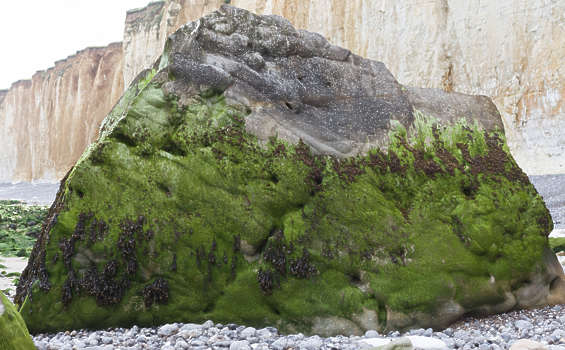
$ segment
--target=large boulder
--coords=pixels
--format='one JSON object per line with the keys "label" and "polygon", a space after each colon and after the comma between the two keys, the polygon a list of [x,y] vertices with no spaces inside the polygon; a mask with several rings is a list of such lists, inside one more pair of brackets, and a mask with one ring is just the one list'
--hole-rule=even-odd
{"label": "large boulder", "polygon": [[152,69],[139,75],[103,123],[100,135],[65,178],[18,286],[17,301],[30,297],[21,312],[32,332],[133,325],[153,325],[167,322],[212,320],[257,326],[274,325],[285,331],[358,334],[367,329],[388,329],[412,327],[442,327],[468,313],[485,314],[560,301],[563,285],[555,256],[548,248],[547,236],[553,224],[543,201],[508,152],[499,114],[488,98],[400,86],[382,63],[366,60],[331,44],[317,34],[296,30],[280,16],[260,16],[225,5],[219,11],[181,28],[169,38],[165,51]]}
{"label": "large boulder", "polygon": [[0,291],[0,350],[27,350],[36,349],[24,322],[24,321],[11,301]]}

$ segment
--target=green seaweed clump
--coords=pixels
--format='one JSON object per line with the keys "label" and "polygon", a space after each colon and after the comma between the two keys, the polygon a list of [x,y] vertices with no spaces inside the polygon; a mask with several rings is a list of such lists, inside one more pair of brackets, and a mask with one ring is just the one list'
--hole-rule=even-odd
{"label": "green seaweed clump", "polygon": [[549,240],[549,244],[552,250],[556,253],[565,252],[565,237],[550,237]]}
{"label": "green seaweed clump", "polygon": [[34,244],[41,231],[41,227],[47,213],[48,208],[43,206],[31,206],[27,205],[22,202],[13,200],[0,200],[0,256],[7,256],[29,257]]}

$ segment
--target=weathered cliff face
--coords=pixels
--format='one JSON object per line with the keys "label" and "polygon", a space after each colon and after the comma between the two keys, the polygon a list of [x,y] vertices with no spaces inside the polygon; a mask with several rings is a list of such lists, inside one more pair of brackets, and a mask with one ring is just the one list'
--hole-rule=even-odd
{"label": "weathered cliff face", "polygon": [[89,48],[58,62],[50,70],[37,72],[31,79],[14,83],[10,89],[0,94],[0,174],[0,182],[21,181],[59,181],[77,160],[87,145],[96,139],[100,123],[123,92],[122,53],[122,43],[115,43],[103,48]]}
{"label": "weathered cliff face", "polygon": [[[565,173],[565,141],[558,131],[565,129],[565,66],[560,63],[565,54],[565,3],[545,0],[531,1],[504,0],[495,2],[472,2],[460,0],[434,0],[423,3],[415,0],[400,1],[380,0],[325,0],[313,1],[291,0],[232,0],[232,5],[248,9],[259,14],[278,14],[288,19],[297,27],[324,34],[333,44],[348,48],[357,54],[384,62],[401,83],[408,85],[439,88],[466,93],[487,95],[492,98],[503,116],[509,145],[520,166],[530,174]],[[127,84],[143,69],[152,64],[163,47],[167,35],[183,24],[215,9],[222,4],[224,0],[172,0],[150,5],[144,10],[128,13],[124,50],[126,60],[124,78]]]}

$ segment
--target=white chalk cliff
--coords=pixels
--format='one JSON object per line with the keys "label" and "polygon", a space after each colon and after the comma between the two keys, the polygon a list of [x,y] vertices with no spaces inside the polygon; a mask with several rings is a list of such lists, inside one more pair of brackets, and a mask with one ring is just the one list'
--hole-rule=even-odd
{"label": "white chalk cliff", "polygon": [[[231,0],[231,5],[245,8],[260,14],[276,14],[286,17],[297,27],[321,33],[336,45],[347,47],[356,54],[384,62],[401,84],[424,87],[434,87],[471,94],[482,94],[491,97],[502,114],[509,145],[520,166],[530,175],[565,173],[565,136],[560,135],[565,125],[565,2],[560,0],[506,0],[492,1],[432,0],[424,2],[415,0]],[[114,52],[111,59],[104,59],[104,74],[90,78],[92,71],[100,72],[96,61],[80,63],[90,69],[78,69],[76,75],[81,83],[97,81],[101,85],[95,97],[83,89],[80,94],[72,90],[72,85],[62,85],[65,74],[58,76],[53,69],[49,80],[42,80],[36,75],[31,82],[17,83],[7,92],[0,92],[0,181],[60,179],[90,142],[96,137],[98,124],[119,96],[119,92],[142,70],[152,64],[162,50],[168,35],[184,24],[218,8],[226,0],[170,0],[152,3],[142,9],[127,12],[122,53]]]}
{"label": "white chalk cliff", "polygon": [[56,63],[54,67],[34,74],[31,80],[22,80],[14,83],[9,90],[0,93],[0,182],[33,181],[55,182],[61,179],[81,155],[87,145],[96,139],[100,122],[123,93],[122,54],[121,42],[99,48],[88,48]]}

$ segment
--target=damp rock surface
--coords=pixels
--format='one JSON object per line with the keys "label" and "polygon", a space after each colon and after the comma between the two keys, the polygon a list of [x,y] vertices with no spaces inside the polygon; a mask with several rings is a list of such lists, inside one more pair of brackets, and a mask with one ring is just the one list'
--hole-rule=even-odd
{"label": "damp rock surface", "polygon": [[33,341],[29,334],[25,324],[17,309],[7,297],[0,291],[0,350],[30,350],[35,349]]}
{"label": "damp rock surface", "polygon": [[15,301],[23,305],[22,314],[32,332],[171,324],[175,322],[215,322],[244,324],[259,329],[273,325],[285,333],[361,335],[368,330],[445,327],[467,314],[488,314],[564,301],[562,270],[546,239],[553,225],[542,199],[508,152],[499,115],[488,98],[402,87],[383,64],[358,57],[312,33],[296,30],[282,17],[257,15],[225,5],[219,11],[181,28],[170,39],[164,52],[153,68],[139,75],[103,123],[98,141],[90,146],[64,179],[18,285]]}

